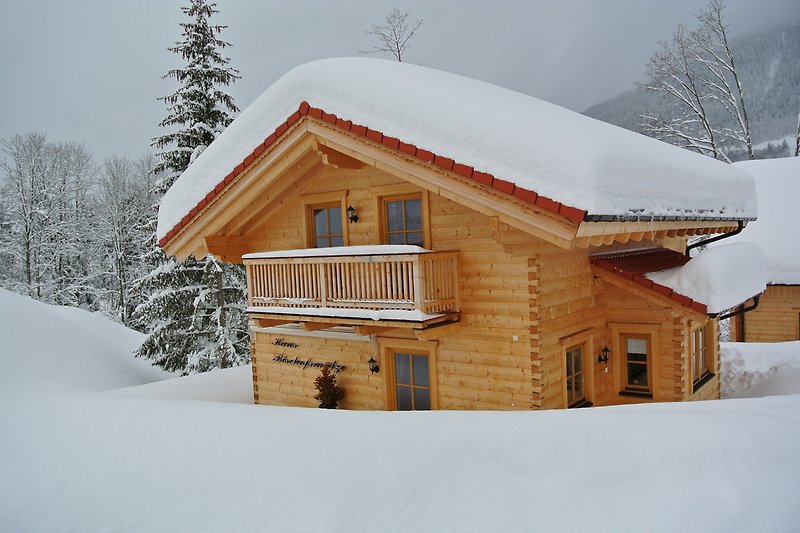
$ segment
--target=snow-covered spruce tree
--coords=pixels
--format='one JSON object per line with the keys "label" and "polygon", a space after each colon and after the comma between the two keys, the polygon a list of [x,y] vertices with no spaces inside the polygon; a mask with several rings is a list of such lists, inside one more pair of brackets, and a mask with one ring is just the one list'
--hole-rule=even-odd
{"label": "snow-covered spruce tree", "polygon": [[[249,362],[249,343],[245,305],[245,282],[241,267],[223,264],[210,257],[199,260],[190,257],[179,263],[163,254],[155,241],[156,218],[150,221],[150,251],[145,255],[153,270],[136,282],[136,289],[149,297],[135,310],[135,320],[148,336],[136,354],[150,359],[165,369],[190,373]],[[159,125],[166,128],[178,128],[153,140],[153,145],[161,150],[156,170],[160,175],[155,190],[157,202],[191,162],[232,120],[232,114],[238,111],[231,96],[222,89],[238,79],[238,71],[228,66],[229,58],[222,55],[219,50],[231,45],[217,37],[226,26],[209,24],[209,19],[218,12],[215,4],[200,0],[191,0],[182,10],[190,20],[182,23],[182,39],[169,49],[185,61],[185,67],[170,70],[165,77],[174,78],[180,86],[173,94],[161,98],[168,106],[168,115]]]}

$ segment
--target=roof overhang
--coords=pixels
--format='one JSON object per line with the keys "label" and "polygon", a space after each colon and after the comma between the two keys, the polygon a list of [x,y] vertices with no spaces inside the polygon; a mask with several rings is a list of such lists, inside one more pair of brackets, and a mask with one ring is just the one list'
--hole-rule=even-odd
{"label": "roof overhang", "polygon": [[494,220],[564,248],[596,246],[666,237],[695,235],[727,232],[736,227],[738,220],[716,219],[682,219],[676,217],[612,216],[586,214],[583,210],[563,204],[471,167],[313,107],[303,102],[297,110],[233,169],[158,242],[167,254],[182,259],[190,255],[202,257],[210,253],[235,263],[248,249],[242,231],[253,218],[268,216],[330,166],[348,165],[353,162],[372,166],[486,215]]}

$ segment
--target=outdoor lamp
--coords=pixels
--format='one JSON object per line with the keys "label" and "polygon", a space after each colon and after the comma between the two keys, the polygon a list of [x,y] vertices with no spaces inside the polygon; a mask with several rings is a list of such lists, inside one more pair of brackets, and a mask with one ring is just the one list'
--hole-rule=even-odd
{"label": "outdoor lamp", "polygon": [[609,348],[607,346],[603,346],[605,347],[601,350],[601,354],[598,357],[598,363],[608,363],[610,352]]}
{"label": "outdoor lamp", "polygon": [[371,358],[367,361],[370,369],[371,373],[378,373],[379,371],[380,370],[376,360],[373,357],[369,357]]}
{"label": "outdoor lamp", "polygon": [[350,204],[346,211],[347,217],[350,222],[354,223],[358,222],[359,218],[354,207]]}

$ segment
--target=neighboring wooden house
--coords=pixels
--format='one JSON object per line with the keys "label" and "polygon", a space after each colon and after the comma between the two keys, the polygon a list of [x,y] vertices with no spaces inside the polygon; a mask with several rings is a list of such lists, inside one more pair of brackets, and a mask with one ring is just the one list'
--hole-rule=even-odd
{"label": "neighboring wooden house", "polygon": [[652,401],[674,401],[719,398],[718,313],[758,293],[761,288],[741,287],[720,304],[701,290],[685,295],[647,278],[653,272],[699,265],[713,285],[714,268],[682,254],[687,236],[727,233],[756,216],[752,180],[743,171],[495,86],[415,66],[367,59],[334,59],[297,67],[264,93],[186,171],[162,200],[158,233],[163,250],[178,257],[212,255],[247,266],[252,339],[254,396],[258,403],[315,407],[313,382],[324,362],[331,363],[346,394],[340,407],[358,409],[542,409]]}
{"label": "neighboring wooden house", "polygon": [[798,238],[800,223],[795,204],[800,195],[800,157],[742,162],[735,165],[753,176],[755,180],[760,215],[758,221],[748,226],[735,240],[752,242],[762,249],[767,259],[769,285],[761,297],[757,309],[731,319],[731,340],[743,342],[780,342],[800,339],[800,242]]}

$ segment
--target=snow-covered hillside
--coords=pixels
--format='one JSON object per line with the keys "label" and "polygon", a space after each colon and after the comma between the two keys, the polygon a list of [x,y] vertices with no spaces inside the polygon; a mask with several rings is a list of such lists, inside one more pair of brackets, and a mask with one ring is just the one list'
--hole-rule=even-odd
{"label": "snow-covered hillside", "polygon": [[106,390],[143,384],[172,377],[144,360],[135,359],[132,354],[142,341],[143,335],[102,317],[77,308],[47,305],[0,288],[0,390],[19,389],[55,390]]}
{"label": "snow-covered hillside", "polygon": [[[362,412],[272,407],[174,398],[201,398],[203,388],[215,394],[230,386],[242,393],[251,385],[247,368],[171,380],[109,393],[97,391],[124,385],[117,363],[136,341],[125,330],[86,313],[49,307],[0,291],[4,338],[14,339],[2,352],[0,405],[0,531],[560,531],[797,531],[800,527],[800,460],[795,449],[800,436],[800,386],[790,395],[765,398],[541,412]],[[47,371],[47,380],[14,359],[37,360],[37,369],[59,364],[70,371]],[[132,362],[130,381],[147,381]]]}

